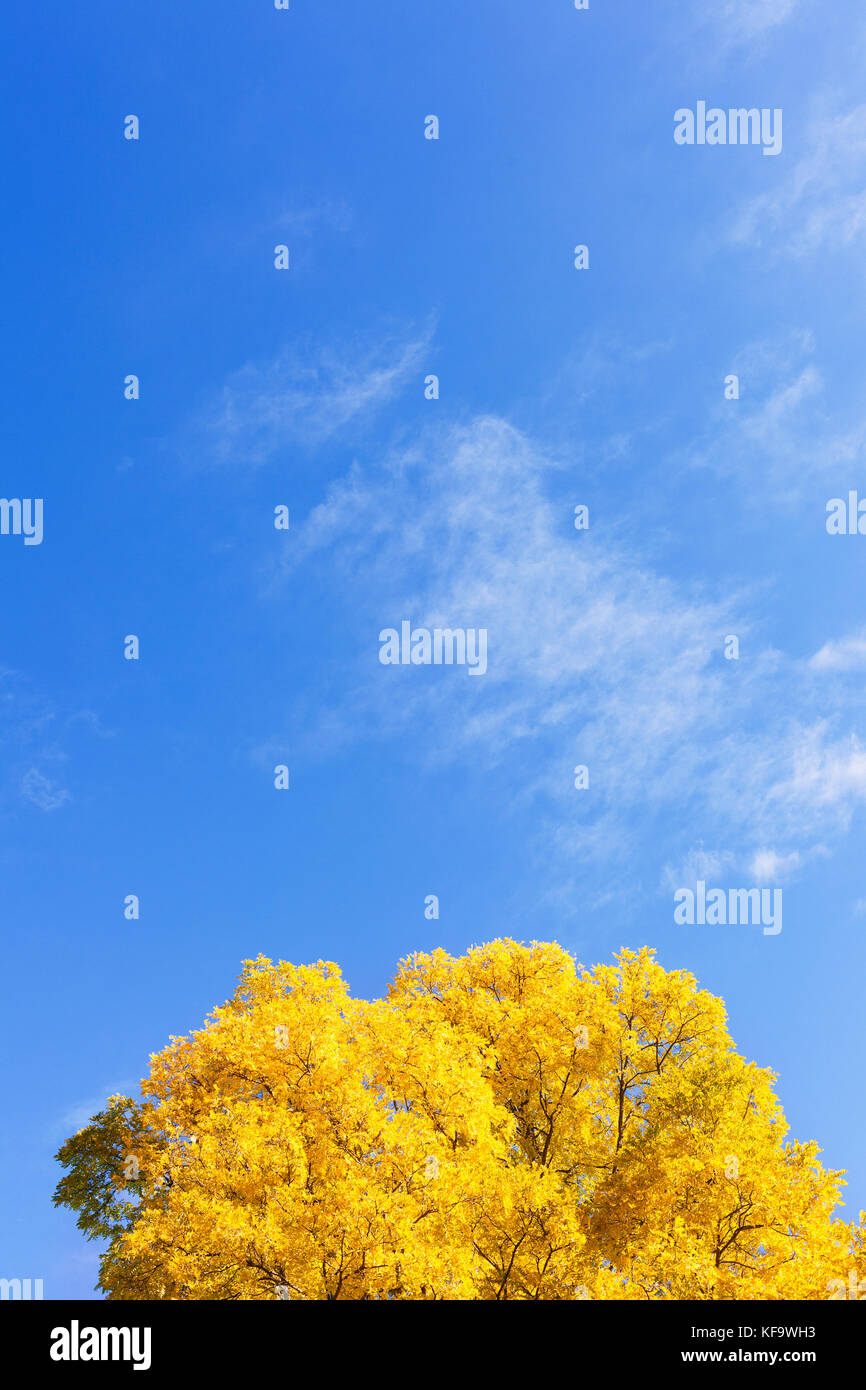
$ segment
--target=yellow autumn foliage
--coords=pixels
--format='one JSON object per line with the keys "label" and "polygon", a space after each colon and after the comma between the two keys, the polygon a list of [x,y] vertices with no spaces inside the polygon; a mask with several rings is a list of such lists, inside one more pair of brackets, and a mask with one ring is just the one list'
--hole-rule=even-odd
{"label": "yellow autumn foliage", "polygon": [[82,1230],[108,1242],[99,1279],[109,1299],[269,1300],[274,1299],[826,1299],[832,1281],[866,1276],[862,1227],[835,1218],[843,1175],[823,1169],[816,1144],[791,1142],[770,1072],[745,1061],[734,1051],[722,1002],[699,988],[690,973],[663,970],[650,949],[620,952],[614,964],[585,971],[557,944],[497,940],[454,959],[442,949],[403,960],[385,1000],[353,1000],[337,966],[247,961],[234,998],[212,1012],[203,1028],[153,1056],[140,1103],[118,1096],[57,1155],[67,1170],[54,1199],[77,1210]]}

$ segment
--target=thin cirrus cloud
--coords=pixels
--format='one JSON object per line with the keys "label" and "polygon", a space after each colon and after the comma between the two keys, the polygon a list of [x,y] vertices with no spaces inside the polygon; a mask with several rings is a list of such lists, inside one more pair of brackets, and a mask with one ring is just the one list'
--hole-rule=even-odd
{"label": "thin cirrus cloud", "polygon": [[260,467],[279,457],[284,448],[297,444],[312,447],[324,444],[351,423],[357,425],[394,398],[414,373],[418,374],[432,330],[397,344],[385,340],[372,347],[366,342],[318,353],[285,349],[269,363],[249,363],[231,374],[219,393],[206,401],[185,428],[179,451],[193,465]]}
{"label": "thin cirrus cloud", "polygon": [[813,670],[821,672],[828,671],[838,671],[842,672],[860,670],[866,668],[866,630],[836,641],[830,641],[811,657],[809,664]]}
{"label": "thin cirrus cloud", "polygon": [[785,24],[802,10],[802,0],[723,0],[709,6],[701,0],[692,6],[690,18],[684,15],[681,7],[677,7],[676,24],[689,60],[711,58],[717,61],[735,51],[749,57],[765,51],[767,44]]}
{"label": "thin cirrus cloud", "polygon": [[689,851],[676,866],[666,865],[662,875],[662,887],[671,893],[683,886],[701,880],[711,883],[717,882],[736,867],[735,856],[729,851],[707,850],[700,846]]}
{"label": "thin cirrus cloud", "polygon": [[756,38],[776,28],[790,18],[798,7],[799,0],[725,0],[721,6],[713,6],[714,21],[721,30],[730,29],[739,40],[746,41]]}
{"label": "thin cirrus cloud", "polygon": [[44,811],[48,812],[56,810],[71,800],[70,792],[47,777],[36,768],[31,768],[23,776],[20,789],[22,798]]}
{"label": "thin cirrus cloud", "polygon": [[819,481],[835,488],[857,468],[866,442],[866,401],[858,400],[848,407],[846,419],[828,397],[825,375],[815,358],[815,346],[810,334],[794,331],[775,341],[752,342],[733,358],[730,369],[740,380],[740,400],[720,402],[715,408],[704,437],[679,450],[677,458],[684,466],[706,468],[735,479],[750,498],[771,493],[779,506],[797,507]]}
{"label": "thin cirrus cloud", "polygon": [[[275,585],[291,571],[305,570],[338,609],[350,601],[354,627],[343,670],[349,687],[339,699],[319,699],[308,737],[323,750],[360,737],[389,738],[415,730],[410,745],[422,760],[447,763],[471,753],[473,766],[509,767],[515,804],[540,803],[547,839],[565,860],[612,858],[630,853],[647,812],[723,845],[720,862],[790,875],[829,832],[845,830],[855,806],[866,799],[866,758],[850,728],[856,713],[838,691],[836,708],[810,665],[772,650],[757,651],[736,675],[720,655],[726,632],[749,633],[748,599],[697,591],[660,573],[596,515],[586,533],[572,528],[569,475],[531,439],[501,418],[484,416],[451,431],[435,429],[373,471],[354,466],[303,524]],[[475,681],[456,669],[383,668],[378,662],[378,633],[405,619],[417,626],[484,627],[488,630],[488,673]],[[573,791],[571,771],[578,762],[592,767],[592,815]],[[665,857],[681,855],[682,846],[671,846]]]}
{"label": "thin cirrus cloud", "polygon": [[[802,866],[803,856],[797,850],[783,855],[771,848],[761,847],[750,855],[740,858],[730,851],[707,851],[700,847],[689,852],[677,866],[666,865],[662,877],[662,887],[669,892],[675,892],[680,888],[701,881],[712,884],[728,881],[735,875],[754,884],[778,886],[790,880]],[[820,846],[815,846],[811,853],[822,852]]]}
{"label": "thin cirrus cloud", "polygon": [[13,809],[33,806],[46,813],[57,811],[73,801],[73,795],[67,786],[67,763],[74,767],[77,754],[85,752],[90,741],[95,738],[105,740],[113,737],[113,731],[105,726],[96,712],[88,707],[62,707],[38,688],[37,684],[21,672],[9,668],[0,670],[0,746],[3,750],[3,774],[0,778],[0,809],[4,814]]}
{"label": "thin cirrus cloud", "polygon": [[786,809],[810,805],[815,823],[829,812],[837,823],[846,828],[856,806],[866,801],[866,748],[856,732],[831,740],[825,740],[823,724],[803,730],[789,777],[771,789],[771,795]]}
{"label": "thin cirrus cloud", "polygon": [[752,878],[761,884],[770,883],[777,884],[791,875],[800,867],[802,860],[799,852],[794,851],[787,855],[779,855],[775,850],[762,848],[755,853],[748,867]]}
{"label": "thin cirrus cloud", "polygon": [[866,104],[860,104],[844,113],[823,112],[815,117],[807,133],[802,151],[790,171],[770,190],[750,199],[737,213],[730,234],[732,241],[764,254],[785,255],[800,259],[811,258],[819,251],[858,248],[866,234]]}

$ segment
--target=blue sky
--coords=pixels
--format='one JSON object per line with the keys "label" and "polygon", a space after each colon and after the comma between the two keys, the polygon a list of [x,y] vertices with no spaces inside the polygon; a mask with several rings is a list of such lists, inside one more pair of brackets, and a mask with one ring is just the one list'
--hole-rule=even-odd
{"label": "blue sky", "polygon": [[[46,1297],[93,1297],[97,1253],[51,1205],[57,1146],[115,1091],[135,1093],[149,1056],[231,994],[243,958],[338,961],[357,995],[379,995],[403,954],[508,936],[559,940],[587,966],[644,943],[726,1000],[738,1050],[773,1070],[794,1137],[819,1141],[828,1165],[849,1170],[848,1215],[866,1206],[866,1131],[862,1095],[866,833],[864,538],[826,534],[826,501],[866,487],[862,336],[866,226],[866,20],[855,8],[801,0],[676,2],[466,0],[293,0],[287,13],[265,0],[91,4],[20,10],[6,24],[15,62],[3,98],[6,253],[0,262],[5,325],[3,496],[45,499],[43,544],[2,535],[0,852],[4,959],[0,1275],[44,1278]],[[675,925],[672,893],[702,878],[715,887],[782,887],[784,930]],[[673,113],[701,102],[783,110],[783,150],[676,145]],[[488,630],[488,670],[380,664],[378,633],[402,622]],[[123,660],[125,635],[140,636],[140,661]],[[273,529],[276,505],[290,506],[290,531]],[[124,920],[124,898],[140,896],[141,920]],[[140,140],[122,138],[127,114],[140,116]],[[123,399],[128,373],[141,378],[140,400]],[[574,245],[589,246],[589,270],[574,270]],[[573,529],[575,505],[590,507],[589,530]],[[574,790],[575,765],[590,767],[589,790]],[[273,767],[285,763],[291,790],[274,789]],[[439,921],[424,919],[426,895],[440,896]],[[427,115],[440,117],[439,141],[423,138]],[[290,270],[273,268],[278,244],[290,247]],[[440,376],[440,399],[424,399],[428,374]],[[739,375],[740,399],[724,399],[727,375]]]}

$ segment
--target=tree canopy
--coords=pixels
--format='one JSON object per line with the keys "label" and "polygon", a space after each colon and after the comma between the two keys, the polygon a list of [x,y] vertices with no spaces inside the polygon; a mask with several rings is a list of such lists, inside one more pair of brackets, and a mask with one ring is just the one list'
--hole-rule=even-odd
{"label": "tree canopy", "polygon": [[613,964],[584,969],[558,944],[502,940],[473,948],[457,959],[440,949],[403,960],[384,1000],[354,1000],[337,966],[246,961],[235,995],[190,1036],[174,1038],[152,1061],[139,1101],[117,1096],[58,1152],[66,1170],[53,1200],[77,1211],[80,1229],[106,1243],[98,1285],[110,1299],[268,1300],[273,1299],[827,1299],[833,1280],[866,1277],[863,1228],[835,1217],[844,1174],[823,1168],[816,1143],[790,1141],[771,1072],[746,1061],[734,1051],[723,1004],[683,971],[664,971],[649,948],[620,951]]}

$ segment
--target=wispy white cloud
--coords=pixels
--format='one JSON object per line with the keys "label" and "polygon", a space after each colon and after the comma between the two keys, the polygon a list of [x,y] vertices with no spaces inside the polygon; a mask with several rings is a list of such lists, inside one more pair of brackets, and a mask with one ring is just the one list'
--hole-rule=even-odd
{"label": "wispy white cloud", "polygon": [[21,796],[44,811],[54,811],[71,799],[70,791],[44,776],[38,769],[32,768],[23,776],[21,784]]}
{"label": "wispy white cloud", "polygon": [[699,61],[704,67],[709,60],[718,62],[735,54],[739,58],[750,58],[762,55],[784,25],[803,10],[803,0],[718,0],[713,4],[707,4],[702,0],[695,0],[689,11],[683,6],[677,6],[675,34],[681,41],[687,62]]}
{"label": "wispy white cloud", "polygon": [[866,105],[860,104],[844,114],[822,114],[814,119],[803,144],[804,152],[773,188],[748,201],[738,212],[730,232],[733,241],[765,254],[783,254],[800,259],[811,259],[820,249],[837,250],[859,246],[866,233]]}
{"label": "wispy white cloud", "polygon": [[798,850],[782,855],[772,849],[762,848],[750,853],[738,855],[730,851],[706,851],[702,848],[692,850],[675,866],[667,865],[662,876],[663,887],[670,893],[681,887],[692,885],[698,881],[715,884],[737,877],[742,883],[773,884],[779,885],[788,880],[801,867],[802,857]]}
{"label": "wispy white cloud", "polygon": [[866,749],[856,733],[833,739],[828,738],[826,724],[821,722],[802,731],[800,738],[791,752],[789,774],[768,788],[768,798],[786,811],[804,818],[807,808],[812,808],[812,823],[830,813],[843,825],[847,825],[856,806],[866,800]]}
{"label": "wispy white cloud", "polygon": [[736,867],[736,857],[732,852],[716,850],[708,851],[700,847],[689,851],[677,865],[666,865],[662,877],[663,886],[668,891],[675,891],[680,887],[701,880],[708,882],[716,882]]}
{"label": "wispy white cloud", "polygon": [[754,854],[749,865],[749,872],[755,881],[762,884],[767,883],[779,884],[790,877],[801,866],[802,858],[798,850],[787,854],[778,854],[774,849],[760,849]]}
{"label": "wispy white cloud", "polygon": [[340,232],[345,232],[351,227],[354,217],[352,208],[346,201],[322,198],[306,204],[289,206],[280,210],[278,214],[267,223],[268,229],[275,237],[282,233],[309,235],[322,226]]}
{"label": "wispy white cloud", "polygon": [[113,737],[112,731],[103,726],[96,712],[89,708],[65,707],[50,699],[19,671],[0,668],[0,746],[3,774],[0,778],[0,813],[20,810],[22,803],[50,813],[66,805],[74,798],[69,788],[68,764],[74,761],[79,744],[95,737],[106,739]]}
{"label": "wispy white cloud", "polygon": [[[407,737],[418,756],[444,761],[470,756],[474,765],[510,766],[516,803],[538,802],[548,842],[564,860],[626,856],[645,817],[664,812],[724,847],[712,863],[739,866],[760,875],[791,874],[825,834],[845,828],[855,807],[866,799],[866,755],[849,732],[855,716],[844,706],[822,715],[810,665],[768,648],[741,665],[720,658],[725,633],[749,634],[748,594],[737,600],[666,579],[595,516],[587,532],[575,532],[562,465],[501,418],[484,417],[460,428],[426,437],[373,472],[353,467],[296,533],[289,567],[304,566],[352,610],[357,646],[346,658],[357,675],[354,687],[337,703],[323,701],[317,714],[320,745],[334,748],[359,735]],[[487,627],[489,669],[483,679],[468,681],[447,668],[383,668],[378,663],[378,632],[405,619],[418,626]],[[574,791],[572,771],[579,762],[591,767],[591,800]]]}
{"label": "wispy white cloud", "polygon": [[740,399],[718,403],[704,437],[682,449],[679,458],[689,467],[708,467],[720,475],[735,478],[753,498],[773,496],[775,506],[794,507],[819,479],[834,486],[858,465],[866,445],[866,401],[848,402],[847,418],[840,419],[828,400],[824,377],[816,363],[814,342],[808,333],[795,332],[775,341],[764,340],[747,345],[732,361],[732,370],[740,379]]}
{"label": "wispy white cloud", "polygon": [[730,33],[737,41],[747,42],[765,34],[787,21],[798,7],[800,0],[722,0],[722,3],[711,6],[713,22],[719,30]]}
{"label": "wispy white cloud", "polygon": [[811,657],[809,664],[815,671],[849,671],[863,669],[866,665],[866,629],[854,635],[827,643]]}
{"label": "wispy white cloud", "polygon": [[103,1091],[92,1093],[89,1098],[75,1102],[56,1115],[50,1122],[50,1133],[62,1133],[67,1137],[85,1127],[92,1117],[104,1109],[109,1097],[117,1095],[137,1096],[140,1082],[127,1079],[118,1084],[106,1087]]}
{"label": "wispy white cloud", "polygon": [[326,351],[285,349],[271,363],[247,364],[231,375],[218,395],[205,402],[185,430],[178,448],[191,465],[231,465],[250,469],[263,466],[291,445],[319,446],[351,424],[366,423],[375,412],[394,397],[421,368],[430,338],[429,329],[410,341],[380,340],[372,347],[369,342],[344,344]]}

